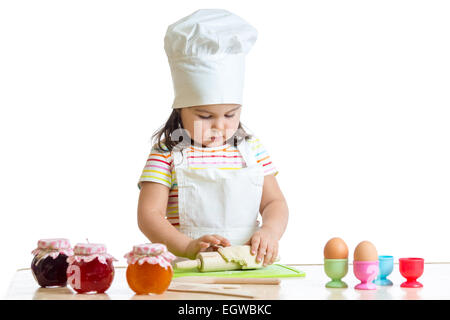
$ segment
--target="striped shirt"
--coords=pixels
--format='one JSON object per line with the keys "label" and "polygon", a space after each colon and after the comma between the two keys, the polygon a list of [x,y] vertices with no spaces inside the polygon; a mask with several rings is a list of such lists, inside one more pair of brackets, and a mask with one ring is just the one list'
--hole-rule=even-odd
{"label": "striped shirt", "polygon": [[[163,151],[159,150],[156,144],[153,146],[139,180],[138,187],[140,190],[142,181],[147,181],[159,183],[166,186],[170,189],[169,194],[168,204],[166,212],[166,217],[175,227],[179,226],[178,203],[178,190],[175,171],[173,165],[173,155],[162,142]],[[245,162],[237,147],[230,145],[203,148],[190,146],[186,152],[189,169],[194,169],[217,168],[227,170],[236,170],[244,167]],[[272,174],[277,175],[278,173],[268,153],[257,137],[253,136],[246,141],[250,144],[257,161],[262,167],[265,175]]]}

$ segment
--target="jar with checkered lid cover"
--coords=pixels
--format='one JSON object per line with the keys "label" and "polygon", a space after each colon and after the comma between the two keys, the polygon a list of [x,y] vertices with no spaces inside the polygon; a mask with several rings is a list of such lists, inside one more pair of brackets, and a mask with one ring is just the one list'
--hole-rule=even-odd
{"label": "jar with checkered lid cover", "polygon": [[151,244],[143,244],[134,246],[132,251],[126,254],[125,257],[128,263],[126,274],[127,281],[130,288],[137,294],[161,294],[165,292],[169,286],[171,282],[173,274],[171,263],[175,258],[175,256],[167,250],[166,246],[162,244],[153,243]]}
{"label": "jar with checkered lid cover", "polygon": [[68,284],[78,293],[104,293],[111,285],[114,278],[115,270],[113,265],[113,261],[117,261],[114,257],[108,254],[106,250],[106,245],[100,244],[86,243],[88,244],[77,244],[74,248],[74,255],[67,259],[69,264],[67,271]]}
{"label": "jar with checkered lid cover", "polygon": [[67,278],[66,273],[68,265],[67,261],[66,261],[69,256],[73,255],[73,251],[71,247],[68,239],[60,238],[55,238],[53,239],[39,239],[37,248],[32,251],[34,257],[31,264],[31,270],[34,277],[38,284],[42,287],[64,287],[67,283]]}

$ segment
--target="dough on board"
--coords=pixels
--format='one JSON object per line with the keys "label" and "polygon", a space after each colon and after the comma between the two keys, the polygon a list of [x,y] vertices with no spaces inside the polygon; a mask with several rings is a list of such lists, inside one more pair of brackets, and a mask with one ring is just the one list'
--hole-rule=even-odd
{"label": "dough on board", "polygon": [[239,263],[242,267],[242,269],[251,269],[262,268],[263,261],[256,263],[256,255],[251,255],[251,247],[248,245],[240,245],[236,246],[222,247],[217,250],[223,258],[228,262],[232,262]]}

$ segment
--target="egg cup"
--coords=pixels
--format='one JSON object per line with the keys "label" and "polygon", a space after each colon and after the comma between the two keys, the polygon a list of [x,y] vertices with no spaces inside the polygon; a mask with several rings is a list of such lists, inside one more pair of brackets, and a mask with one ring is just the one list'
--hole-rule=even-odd
{"label": "egg cup", "polygon": [[324,267],[326,275],[331,278],[331,281],[326,284],[326,288],[346,288],[349,286],[341,280],[348,272],[348,259],[324,259]]}
{"label": "egg cup", "polygon": [[387,276],[391,274],[393,270],[394,263],[393,256],[383,255],[378,257],[379,263],[379,275],[378,275],[376,280],[374,280],[374,284],[382,286],[388,286],[393,285],[392,281],[388,279],[387,280]]}
{"label": "egg cup", "polygon": [[376,290],[377,286],[372,282],[377,276],[379,272],[379,264],[378,260],[376,261],[356,261],[356,259],[353,263],[353,269],[355,276],[362,282],[354,287],[355,289],[364,290]]}
{"label": "egg cup", "polygon": [[416,280],[423,274],[424,268],[424,258],[399,258],[399,269],[402,276],[406,278],[407,281],[402,283],[401,286],[403,288],[420,288],[424,286]]}

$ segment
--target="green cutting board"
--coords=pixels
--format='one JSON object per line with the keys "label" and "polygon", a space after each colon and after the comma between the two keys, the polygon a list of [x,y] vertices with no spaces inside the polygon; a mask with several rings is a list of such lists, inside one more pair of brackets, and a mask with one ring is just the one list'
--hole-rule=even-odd
{"label": "green cutting board", "polygon": [[292,277],[304,277],[305,273],[296,269],[292,267],[279,264],[273,264],[264,268],[248,270],[217,271],[215,272],[202,272],[189,270],[188,272],[178,271],[175,268],[173,276],[175,278],[179,277],[192,276],[198,276],[221,277],[230,277],[253,278],[269,278]]}

